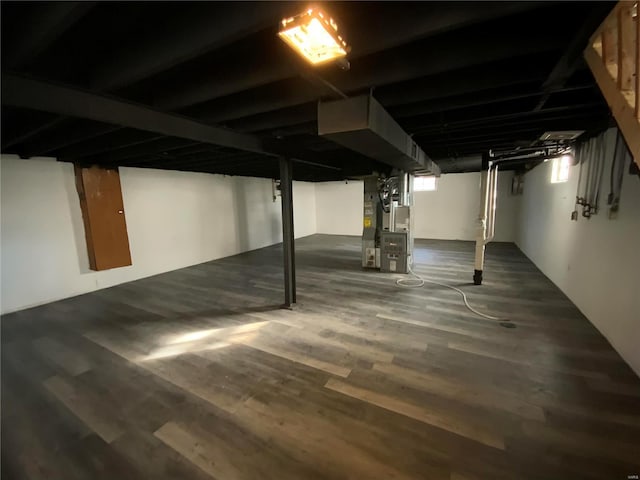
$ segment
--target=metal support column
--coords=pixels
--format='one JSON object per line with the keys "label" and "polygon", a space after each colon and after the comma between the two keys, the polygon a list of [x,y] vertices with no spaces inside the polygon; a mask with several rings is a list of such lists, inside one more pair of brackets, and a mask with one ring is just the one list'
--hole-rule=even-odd
{"label": "metal support column", "polygon": [[288,158],[281,157],[279,161],[280,165],[280,180],[282,211],[283,242],[284,266],[285,307],[289,307],[296,302],[295,256],[294,228],[293,215],[292,180],[292,161]]}

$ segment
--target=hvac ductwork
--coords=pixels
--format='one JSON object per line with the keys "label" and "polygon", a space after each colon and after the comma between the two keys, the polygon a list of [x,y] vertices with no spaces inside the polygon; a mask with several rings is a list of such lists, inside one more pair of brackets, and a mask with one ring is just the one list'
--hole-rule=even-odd
{"label": "hvac ductwork", "polygon": [[409,172],[421,171],[419,172],[440,175],[440,169],[411,138],[370,94],[346,99],[328,102],[321,102],[318,106],[318,134],[354,151],[391,166]]}

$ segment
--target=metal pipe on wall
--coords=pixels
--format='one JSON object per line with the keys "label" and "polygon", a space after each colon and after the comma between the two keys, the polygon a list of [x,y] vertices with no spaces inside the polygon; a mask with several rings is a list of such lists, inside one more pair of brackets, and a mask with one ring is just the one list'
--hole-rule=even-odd
{"label": "metal pipe on wall", "polygon": [[484,241],[485,245],[493,240],[495,232],[495,226],[497,203],[497,189],[498,169],[498,165],[494,164],[493,168],[490,172],[490,188],[489,197],[488,220],[489,225],[487,229],[488,234],[486,236]]}
{"label": "metal pipe on wall", "polygon": [[392,194],[391,196],[391,200],[389,206],[389,221],[388,230],[391,232],[395,232],[395,216],[397,204],[397,202],[392,199]]}
{"label": "metal pipe on wall", "polygon": [[487,227],[485,233],[484,240],[485,246],[487,242],[487,239],[490,235],[491,230],[493,222],[491,213],[493,208],[493,192],[494,188],[493,175],[493,171],[490,166],[488,174],[488,189],[487,198],[486,223]]}
{"label": "metal pipe on wall", "polygon": [[406,172],[402,172],[398,174],[398,189],[399,197],[398,206],[409,206],[409,176]]}

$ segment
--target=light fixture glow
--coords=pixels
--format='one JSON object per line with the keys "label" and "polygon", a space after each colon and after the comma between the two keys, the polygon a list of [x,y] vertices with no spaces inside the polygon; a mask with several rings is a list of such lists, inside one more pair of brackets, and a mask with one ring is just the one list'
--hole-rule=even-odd
{"label": "light fixture glow", "polygon": [[300,15],[282,20],[279,35],[282,40],[313,65],[316,65],[347,56],[348,46],[343,38],[337,34],[338,27],[335,21],[325,13],[316,8],[310,8]]}

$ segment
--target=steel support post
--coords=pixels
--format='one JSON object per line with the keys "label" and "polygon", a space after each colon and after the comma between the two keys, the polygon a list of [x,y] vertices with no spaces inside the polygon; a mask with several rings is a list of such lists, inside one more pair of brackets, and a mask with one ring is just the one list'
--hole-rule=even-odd
{"label": "steel support post", "polygon": [[295,254],[294,228],[293,215],[292,180],[292,163],[291,159],[281,157],[279,161],[280,167],[280,180],[282,211],[283,243],[284,265],[284,277],[285,299],[284,306],[289,307],[296,302]]}

